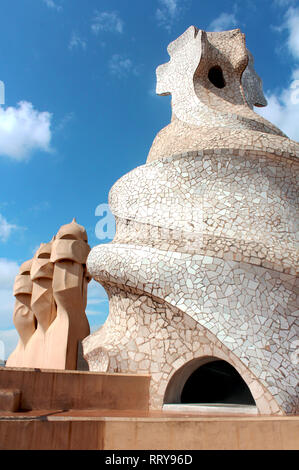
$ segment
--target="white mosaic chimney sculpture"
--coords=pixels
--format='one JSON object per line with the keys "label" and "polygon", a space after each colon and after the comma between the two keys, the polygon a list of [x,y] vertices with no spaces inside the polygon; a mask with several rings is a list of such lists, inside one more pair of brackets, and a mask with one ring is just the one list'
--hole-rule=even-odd
{"label": "white mosaic chimney sculpture", "polygon": [[83,341],[84,356],[92,371],[151,373],[150,403],[151,409],[162,409],[163,403],[178,402],[187,377],[203,363],[219,358],[232,365],[247,384],[260,414],[293,414],[299,411],[298,384],[298,315],[296,304],[296,242],[298,214],[296,204],[296,169],[298,165],[299,144],[287,138],[280,130],[253,111],[253,106],[266,106],[259,77],[254,72],[252,55],[246,48],[244,35],[238,30],[208,33],[191,26],[185,33],[167,47],[171,61],[157,68],[157,94],[172,94],[172,120],[155,138],[146,163],[121,178],[110,191],[109,202],[117,224],[116,235],[112,243],[93,248],[87,260],[88,271],[108,292],[110,304],[109,318],[101,329]]}

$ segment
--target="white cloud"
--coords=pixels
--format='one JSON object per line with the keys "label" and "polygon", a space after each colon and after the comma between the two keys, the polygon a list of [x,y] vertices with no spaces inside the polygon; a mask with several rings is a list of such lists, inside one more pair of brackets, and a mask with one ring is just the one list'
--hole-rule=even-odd
{"label": "white cloud", "polygon": [[12,285],[10,289],[6,288],[6,289],[1,287],[0,290],[0,323],[1,327],[6,328],[13,327],[13,311],[14,307],[15,299],[13,295],[13,282]]}
{"label": "white cloud", "polygon": [[7,330],[0,330],[0,363],[3,359],[7,360],[9,356],[13,351],[15,349],[19,339],[19,337],[16,329],[9,329]]}
{"label": "white cloud", "polygon": [[75,119],[75,113],[73,112],[69,112],[64,115],[57,124],[54,129],[53,132],[61,132],[65,130],[65,129],[69,124],[71,122]]}
{"label": "white cloud", "polygon": [[73,32],[71,36],[71,38],[68,47],[71,51],[74,48],[81,47],[84,51],[86,48],[86,41],[81,38],[80,37],[76,32]]}
{"label": "white cloud", "polygon": [[285,16],[284,28],[288,30],[289,35],[287,44],[290,51],[294,58],[299,59],[299,8],[295,8],[291,7],[288,10]]}
{"label": "white cloud", "polygon": [[91,28],[94,33],[97,34],[102,31],[105,32],[122,33],[123,31],[124,24],[123,20],[119,17],[118,13],[114,11],[112,12],[102,12],[96,11],[94,16],[92,22]]}
{"label": "white cloud", "polygon": [[19,266],[15,261],[6,259],[4,258],[0,258],[0,324],[1,328],[5,329],[13,327],[13,312],[15,299],[13,293],[13,288],[15,277],[19,271]]}
{"label": "white cloud", "polygon": [[207,29],[209,31],[222,31],[229,30],[234,28],[238,25],[238,21],[234,13],[227,13],[223,12],[216,18],[211,22]]}
{"label": "white cloud", "polygon": [[6,156],[19,161],[28,159],[35,150],[42,150],[48,152],[50,151],[51,131],[50,127],[52,115],[48,112],[40,112],[34,109],[33,105],[30,102],[22,101],[15,107],[9,107],[5,108],[0,106],[0,156]]}
{"label": "white cloud", "polygon": [[268,102],[268,106],[264,108],[256,108],[255,111],[259,114],[267,119],[279,128],[290,138],[299,142],[299,125],[298,127],[299,119],[299,68],[293,72],[292,81],[289,86],[277,93],[270,93],[265,95]]}
{"label": "white cloud", "polygon": [[14,261],[3,258],[0,258],[0,288],[3,289],[13,289],[13,285],[15,277],[18,273],[19,269],[19,265]]}
{"label": "white cloud", "polygon": [[159,7],[156,11],[156,17],[159,26],[163,27],[169,31],[170,31],[172,27],[175,20],[178,16],[181,11],[180,2],[179,0],[159,0]]}
{"label": "white cloud", "polygon": [[[18,228],[16,225],[12,224],[10,224],[0,213],[0,241],[4,242],[8,239],[11,234],[12,231]],[[1,278],[0,280],[1,282]]]}
{"label": "white cloud", "polygon": [[[256,112],[275,124],[278,127],[289,137],[294,140],[299,141],[299,128],[298,124],[299,120],[299,66],[294,63],[291,79],[289,85],[280,90],[267,94],[268,107],[256,109]],[[299,58],[299,8],[295,9],[290,6],[284,17],[283,24],[278,30],[280,33],[283,29],[288,31],[288,36],[286,45],[289,51],[297,61]]]}
{"label": "white cloud", "polygon": [[43,1],[47,6],[48,7],[52,9],[54,9],[61,12],[62,8],[61,6],[56,4],[54,1],[55,0],[43,0]]}
{"label": "white cloud", "polygon": [[115,75],[119,78],[127,76],[131,73],[135,75],[138,75],[138,71],[137,67],[135,67],[131,59],[128,58],[124,56],[118,54],[114,54],[111,58],[108,65],[111,74]]}

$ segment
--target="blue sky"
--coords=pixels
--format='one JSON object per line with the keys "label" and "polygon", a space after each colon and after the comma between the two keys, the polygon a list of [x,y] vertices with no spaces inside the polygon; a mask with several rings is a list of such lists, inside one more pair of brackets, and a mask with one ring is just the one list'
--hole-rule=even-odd
{"label": "blue sky", "polygon": [[[157,132],[170,122],[170,99],[155,96],[155,68],[168,60],[167,45],[192,25],[209,31],[239,28],[246,34],[247,45],[255,57],[255,68],[262,78],[269,105],[260,112],[294,139],[299,140],[299,104],[290,98],[299,81],[299,9],[297,1],[287,0],[213,0],[48,0],[1,0],[1,18],[0,41],[0,80],[5,84],[5,102],[0,107],[0,339],[7,357],[16,344],[17,336],[12,321],[14,299],[11,289],[20,264],[31,257],[40,243],[49,241],[62,224],[70,222],[74,216],[87,230],[91,247],[102,242],[96,238],[95,227],[100,218],[94,214],[98,204],[107,203],[109,190],[116,180],[135,167],[144,164],[151,144]],[[103,323],[108,313],[108,303],[104,290],[93,282],[90,286],[87,314],[93,330]]]}

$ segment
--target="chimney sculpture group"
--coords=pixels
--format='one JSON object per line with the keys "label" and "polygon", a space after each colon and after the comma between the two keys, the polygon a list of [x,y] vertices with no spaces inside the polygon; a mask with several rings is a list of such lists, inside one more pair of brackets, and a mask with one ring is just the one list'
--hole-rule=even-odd
{"label": "chimney sculpture group", "polygon": [[20,337],[16,348],[7,360],[6,366],[51,369],[77,369],[78,349],[79,344],[90,332],[89,325],[85,312],[87,300],[87,286],[90,279],[86,270],[86,261],[90,248],[87,242],[87,235],[84,228],[74,220],[69,224],[62,226],[55,237],[48,243],[42,244],[36,252],[32,260],[27,261],[21,265],[19,274],[16,278],[14,288],[14,294],[16,298],[13,320]]}

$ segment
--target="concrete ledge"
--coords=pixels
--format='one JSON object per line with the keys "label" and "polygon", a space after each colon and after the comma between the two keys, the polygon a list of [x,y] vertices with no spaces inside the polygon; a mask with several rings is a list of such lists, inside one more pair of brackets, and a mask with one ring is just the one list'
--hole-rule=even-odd
{"label": "concrete ledge", "polygon": [[254,416],[258,414],[258,410],[256,406],[244,405],[230,405],[216,404],[212,405],[208,404],[164,404],[163,407],[163,411],[170,413],[172,412],[177,413],[181,412],[184,413],[190,413],[196,415],[229,415],[227,416],[236,415],[252,415]]}
{"label": "concrete ledge", "polygon": [[79,412],[73,417],[68,413],[63,416],[59,413],[40,416],[36,418],[23,416],[18,419],[0,417],[0,449],[21,450],[37,450],[41,449],[58,450],[197,450],[299,450],[299,417],[264,417],[213,418],[209,417],[148,417],[84,416],[84,410],[80,416]]}
{"label": "concrete ledge", "polygon": [[148,375],[98,373],[78,371],[65,371],[30,369],[6,368],[0,368],[0,388],[16,389],[21,390],[20,409],[29,410],[50,409],[54,410],[81,409],[112,409],[121,410],[125,409],[140,410],[147,410],[149,405],[149,388],[150,376]]}
{"label": "concrete ledge", "polygon": [[3,411],[9,411],[14,412],[18,410],[20,406],[21,392],[20,390],[16,389],[0,389],[0,410]]}

